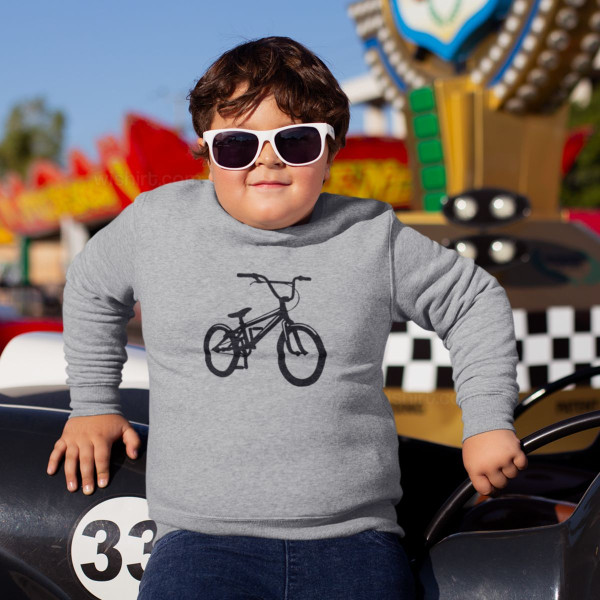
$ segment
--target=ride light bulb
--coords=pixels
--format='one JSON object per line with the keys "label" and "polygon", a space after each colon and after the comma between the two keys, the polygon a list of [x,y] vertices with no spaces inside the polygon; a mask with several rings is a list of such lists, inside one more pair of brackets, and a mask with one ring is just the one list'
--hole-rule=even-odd
{"label": "ride light bulb", "polygon": [[516,212],[516,203],[514,199],[509,196],[496,196],[492,201],[490,207],[490,211],[492,215],[499,219],[506,219],[514,216]]}
{"label": "ride light bulb", "polygon": [[476,201],[472,198],[468,196],[460,197],[455,200],[453,208],[454,213],[457,218],[463,221],[466,221],[471,219],[475,216],[478,211],[478,206]]}
{"label": "ride light bulb", "polygon": [[490,245],[489,254],[493,261],[499,264],[505,264],[511,262],[514,258],[516,254],[516,246],[512,241],[504,240],[496,240]]}
{"label": "ride light bulb", "polygon": [[469,242],[460,241],[456,245],[456,250],[461,256],[475,260],[477,256],[477,251],[475,245]]}

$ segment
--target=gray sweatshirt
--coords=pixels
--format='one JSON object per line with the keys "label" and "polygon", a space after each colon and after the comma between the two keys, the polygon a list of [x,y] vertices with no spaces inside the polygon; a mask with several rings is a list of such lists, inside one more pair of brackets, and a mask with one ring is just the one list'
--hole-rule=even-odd
{"label": "gray sweatshirt", "polygon": [[516,375],[517,356],[511,307],[499,282],[479,267],[401,223],[388,203],[321,193],[309,222],[277,230],[260,230],[238,221],[221,208],[210,181],[186,180],[145,192],[90,240],[68,268],[63,307],[65,351],[73,417],[120,412],[118,387],[125,358],[126,326],[139,299],[150,380],[150,415],[146,484],[150,517],[159,524],[159,536],[175,527],[207,533],[293,539],[313,539],[351,535],[370,528],[401,533],[394,507],[401,497],[398,443],[392,408],[383,391],[382,358],[392,322],[411,320],[440,336],[450,353],[456,390],[464,421],[464,438],[493,429],[512,429],[512,411],[518,399]]}

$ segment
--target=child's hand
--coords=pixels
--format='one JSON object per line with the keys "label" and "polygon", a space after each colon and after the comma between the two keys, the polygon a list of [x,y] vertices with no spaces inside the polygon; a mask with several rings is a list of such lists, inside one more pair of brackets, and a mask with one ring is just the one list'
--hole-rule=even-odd
{"label": "child's hand", "polygon": [[521,448],[519,440],[513,431],[504,429],[490,431],[475,435],[466,439],[463,444],[463,463],[476,491],[483,495],[488,495],[496,489],[504,488],[510,479],[516,477],[519,470],[525,469],[528,461]]}
{"label": "child's hand", "polygon": [[127,455],[133,459],[137,458],[137,453],[140,443],[139,436],[129,422],[123,416],[115,414],[106,414],[94,416],[74,417],[67,420],[61,437],[56,443],[50,456],[47,471],[48,475],[54,475],[63,456],[65,456],[65,473],[67,488],[71,493],[78,489],[77,467],[79,463],[84,494],[91,494],[94,489],[94,465],[96,469],[99,487],[104,487],[108,484],[110,457],[112,444],[121,438],[126,447]]}

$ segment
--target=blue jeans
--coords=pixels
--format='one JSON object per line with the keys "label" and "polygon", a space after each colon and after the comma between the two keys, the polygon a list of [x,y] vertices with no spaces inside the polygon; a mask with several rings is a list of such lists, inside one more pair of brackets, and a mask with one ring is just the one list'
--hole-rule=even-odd
{"label": "blue jeans", "polygon": [[288,540],[246,536],[231,536],[213,535],[180,530],[167,534],[158,541],[152,551],[140,584],[139,600],[341,600],[412,600],[415,596],[415,585],[406,555],[397,534],[368,530],[351,536],[312,540]]}

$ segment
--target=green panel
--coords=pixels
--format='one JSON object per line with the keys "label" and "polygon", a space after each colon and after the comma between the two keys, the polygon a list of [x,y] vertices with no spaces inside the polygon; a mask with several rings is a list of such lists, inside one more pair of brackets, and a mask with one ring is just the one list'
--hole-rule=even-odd
{"label": "green panel", "polygon": [[442,162],[443,158],[442,146],[440,141],[436,139],[420,142],[417,145],[417,150],[419,161],[426,164]]}
{"label": "green panel", "polygon": [[435,101],[433,89],[430,87],[425,87],[412,91],[409,96],[409,102],[411,110],[416,113],[434,110],[435,108]]}
{"label": "green panel", "polygon": [[419,138],[435,137],[439,135],[439,125],[437,116],[434,114],[426,114],[415,117],[413,121],[414,129],[416,137]]}
{"label": "green panel", "polygon": [[20,284],[26,286],[30,285],[30,254],[31,238],[24,236],[20,238],[20,256],[21,278]]}
{"label": "green panel", "polygon": [[443,193],[429,193],[424,195],[424,210],[427,211],[438,212],[442,210],[442,200],[446,195]]}
{"label": "green panel", "polygon": [[445,168],[441,165],[435,165],[437,166],[426,167],[422,169],[421,174],[422,184],[425,190],[434,190],[445,189],[446,182],[445,173]]}

